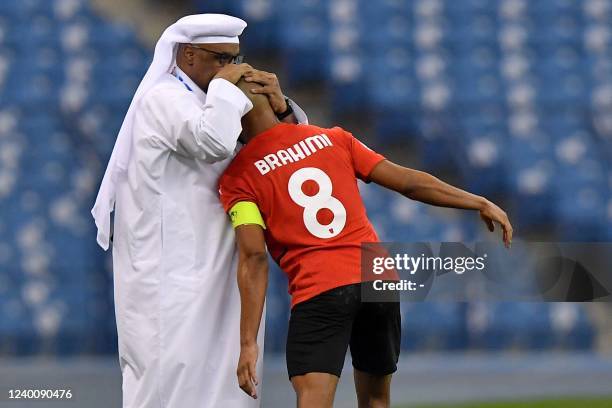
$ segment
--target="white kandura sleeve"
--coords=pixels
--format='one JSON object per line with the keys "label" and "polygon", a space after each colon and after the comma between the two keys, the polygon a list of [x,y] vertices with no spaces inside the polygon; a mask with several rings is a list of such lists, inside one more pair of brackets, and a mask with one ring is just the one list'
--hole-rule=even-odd
{"label": "white kandura sleeve", "polygon": [[289,98],[288,98],[292,108],[293,108],[294,114],[299,124],[308,124],[308,118],[305,112],[296,102]]}
{"label": "white kandura sleeve", "polygon": [[210,162],[220,161],[232,155],[236,147],[237,140],[242,130],[241,121],[242,116],[252,109],[252,103],[235,85],[224,79],[217,78],[210,82],[206,99],[206,103],[203,108],[192,98],[186,96],[183,90],[167,87],[154,90],[143,98],[142,105],[150,120],[157,124],[156,128],[160,129],[159,135],[154,135],[170,148],[180,154],[197,158]]}

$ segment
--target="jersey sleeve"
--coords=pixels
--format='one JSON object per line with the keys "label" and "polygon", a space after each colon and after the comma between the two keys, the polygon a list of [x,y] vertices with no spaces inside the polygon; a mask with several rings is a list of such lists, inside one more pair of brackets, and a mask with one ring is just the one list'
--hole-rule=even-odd
{"label": "jersey sleeve", "polygon": [[376,165],[385,159],[385,157],[369,148],[350,133],[340,128],[336,128],[341,131],[347,143],[356,177],[366,182],[369,182],[369,175]]}
{"label": "jersey sleeve", "polygon": [[226,213],[229,213],[234,205],[240,202],[251,202],[256,205],[258,204],[256,195],[251,187],[245,177],[245,172],[234,167],[232,163],[219,179],[219,192],[220,200]]}

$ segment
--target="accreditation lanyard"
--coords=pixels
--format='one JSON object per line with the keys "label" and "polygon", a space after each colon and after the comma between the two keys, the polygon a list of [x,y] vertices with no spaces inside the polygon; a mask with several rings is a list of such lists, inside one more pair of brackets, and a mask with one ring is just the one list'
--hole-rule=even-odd
{"label": "accreditation lanyard", "polygon": [[188,91],[193,92],[192,88],[187,84],[184,80],[176,71],[177,70],[173,70],[172,73],[172,75],[176,78],[185,86]]}

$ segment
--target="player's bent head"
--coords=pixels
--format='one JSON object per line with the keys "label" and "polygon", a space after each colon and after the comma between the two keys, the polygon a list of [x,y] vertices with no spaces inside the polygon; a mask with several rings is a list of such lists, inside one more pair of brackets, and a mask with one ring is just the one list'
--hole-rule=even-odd
{"label": "player's bent head", "polygon": [[270,106],[268,98],[263,94],[255,94],[251,92],[252,89],[263,88],[263,86],[257,83],[252,82],[248,82],[242,77],[236,84],[236,85],[247,97],[253,104],[253,110],[258,109],[262,106]]}
{"label": "player's bent head", "polygon": [[242,117],[241,123],[243,128],[243,132],[240,140],[244,143],[248,143],[250,138],[274,126],[279,122],[270,104],[267,96],[263,94],[255,94],[250,91],[263,86],[252,82],[247,82],[242,78],[236,85],[247,97],[252,102],[253,108],[247,114]]}

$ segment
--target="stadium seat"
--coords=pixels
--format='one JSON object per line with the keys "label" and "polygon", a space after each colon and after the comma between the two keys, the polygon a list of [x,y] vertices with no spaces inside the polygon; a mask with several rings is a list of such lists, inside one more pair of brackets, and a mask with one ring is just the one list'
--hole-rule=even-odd
{"label": "stadium seat", "polygon": [[[554,337],[549,314],[550,305],[543,303],[522,303],[500,302],[480,306],[468,312],[476,314],[472,317],[477,324],[477,328],[471,332],[470,343],[472,347],[482,347],[493,350],[516,349],[529,349],[536,350],[550,348],[554,343]],[[480,312],[485,314],[477,317]]]}
{"label": "stadium seat", "polygon": [[465,321],[465,309],[463,304],[451,303],[418,303],[404,302],[402,306],[402,348],[409,350],[452,350],[465,348],[467,344],[467,335]]}

